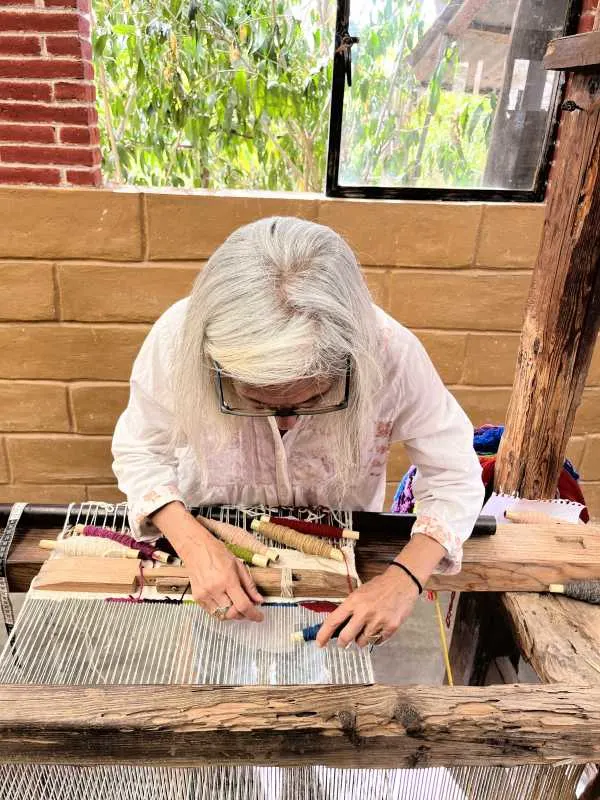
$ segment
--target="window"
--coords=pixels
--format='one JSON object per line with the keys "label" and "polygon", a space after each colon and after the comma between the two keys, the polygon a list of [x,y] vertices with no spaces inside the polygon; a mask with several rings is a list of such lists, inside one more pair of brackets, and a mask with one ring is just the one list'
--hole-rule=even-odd
{"label": "window", "polygon": [[540,63],[548,41],[565,29],[568,0],[351,0],[293,0],[94,0],[94,49],[105,176],[112,182],[138,185],[323,192],[338,196],[538,199],[543,195],[545,166],[559,91],[560,74],[544,71]]}
{"label": "window", "polygon": [[[339,0],[327,193],[340,196],[373,196],[468,199],[542,199],[548,151],[561,79],[558,73],[545,71],[541,64],[548,42],[565,31],[569,0],[351,0]],[[345,81],[350,53],[352,82]]]}

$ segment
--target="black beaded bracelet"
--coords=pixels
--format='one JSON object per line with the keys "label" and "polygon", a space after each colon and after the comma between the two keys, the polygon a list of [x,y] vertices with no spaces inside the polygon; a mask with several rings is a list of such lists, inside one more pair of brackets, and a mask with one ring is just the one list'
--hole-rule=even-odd
{"label": "black beaded bracelet", "polygon": [[419,596],[423,591],[423,586],[413,573],[403,564],[392,559],[389,563],[398,567],[404,571],[412,580],[418,588]]}

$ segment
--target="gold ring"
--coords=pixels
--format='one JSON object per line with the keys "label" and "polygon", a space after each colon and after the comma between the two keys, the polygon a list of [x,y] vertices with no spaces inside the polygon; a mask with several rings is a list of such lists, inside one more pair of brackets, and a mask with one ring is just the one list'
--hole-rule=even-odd
{"label": "gold ring", "polygon": [[221,621],[225,619],[227,612],[232,608],[232,604],[218,607],[212,612],[212,616]]}
{"label": "gold ring", "polygon": [[368,637],[367,641],[369,645],[374,646],[379,645],[383,640],[384,638],[382,633],[376,635],[369,637]]}

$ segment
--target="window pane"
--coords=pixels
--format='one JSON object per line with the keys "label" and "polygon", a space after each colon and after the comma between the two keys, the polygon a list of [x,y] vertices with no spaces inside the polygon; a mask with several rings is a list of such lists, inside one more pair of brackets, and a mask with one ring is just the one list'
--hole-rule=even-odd
{"label": "window pane", "polygon": [[569,0],[351,0],[351,33],[360,37],[360,43],[353,48],[353,86],[345,91],[339,176],[339,185],[450,188],[497,188],[527,190],[534,188],[552,111],[558,73],[545,71],[541,63],[548,41],[562,32]]}
{"label": "window pane", "polygon": [[322,191],[324,183],[336,0],[304,0],[298,3],[273,0],[94,0],[94,53],[105,175],[114,182],[140,185],[311,191]]}

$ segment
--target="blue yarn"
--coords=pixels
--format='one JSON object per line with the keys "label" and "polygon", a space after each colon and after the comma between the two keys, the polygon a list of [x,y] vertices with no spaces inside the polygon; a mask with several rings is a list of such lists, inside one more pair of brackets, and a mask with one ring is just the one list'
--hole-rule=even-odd
{"label": "blue yarn", "polygon": [[474,430],[474,448],[477,453],[497,453],[502,435],[504,431],[504,426],[486,426]]}
{"label": "blue yarn", "polygon": [[[304,642],[315,641],[321,628],[324,623],[316,623],[316,624],[303,628],[302,631]],[[345,627],[347,620],[346,620],[337,627],[332,634],[331,638],[333,639],[337,638],[344,627]]]}

